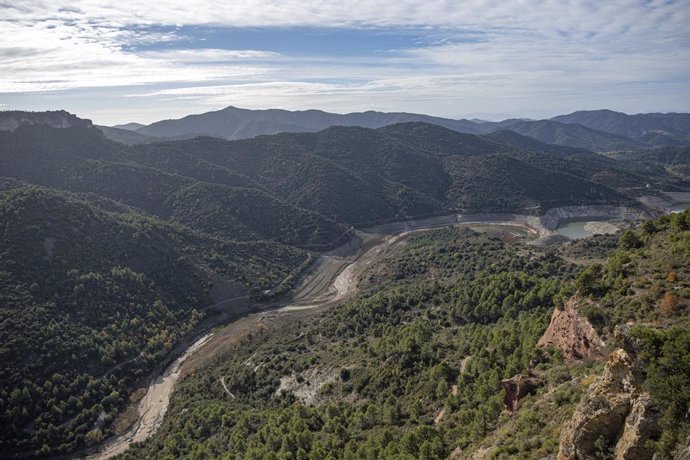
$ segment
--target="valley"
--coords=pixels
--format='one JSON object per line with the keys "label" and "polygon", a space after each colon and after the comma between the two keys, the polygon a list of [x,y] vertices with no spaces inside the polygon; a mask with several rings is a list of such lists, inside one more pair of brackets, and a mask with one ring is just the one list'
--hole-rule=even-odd
{"label": "valley", "polygon": [[[340,458],[377,451],[379,458],[499,457],[517,449],[525,459],[558,454],[558,438],[547,434],[561,429],[586,393],[575,380],[601,372],[601,360],[563,360],[562,350],[536,346],[552,312],[568,303],[609,341],[616,325],[633,319],[652,328],[678,325],[687,306],[682,241],[671,235],[671,227],[684,234],[684,214],[665,216],[690,190],[682,149],[606,156],[580,148],[544,143],[511,131],[469,134],[424,122],[384,123],[377,129],[348,126],[235,140],[200,137],[128,146],[108,139],[88,121],[60,112],[37,116],[22,114],[0,131],[0,267],[2,385],[0,389],[1,449],[9,457],[142,458],[159,451],[170,457],[272,458],[268,446],[288,457],[302,448],[301,458],[321,458],[325,450]],[[557,398],[564,411],[524,446],[503,438],[514,423],[500,405],[503,380],[540,381],[545,393],[517,418],[540,412]],[[676,262],[657,261],[634,278],[627,267],[657,240],[647,258],[669,250]],[[668,440],[657,439],[659,452],[668,452],[687,429],[683,424]],[[675,273],[672,284],[650,288],[645,280],[663,278],[659,269]],[[406,438],[403,451],[386,441],[392,437]],[[639,299],[620,300],[633,292]]]}
{"label": "valley", "polygon": [[[357,287],[357,281],[367,267],[377,262],[384,255],[392,253],[410,237],[447,224],[455,215],[436,219],[388,224],[388,228],[406,228],[398,233],[382,235],[379,227],[366,232],[358,232],[359,244],[348,244],[320,257],[315,263],[312,270],[294,291],[289,294],[290,304],[282,305],[287,301],[274,302],[270,305],[255,305],[256,313],[252,313],[225,326],[216,327],[214,331],[208,333],[185,349],[175,361],[159,375],[152,379],[141,401],[136,402],[138,417],[132,426],[124,433],[106,441],[96,452],[85,457],[89,459],[106,459],[122,454],[133,442],[142,442],[155,432],[167,410],[169,398],[181,373],[192,372],[246,336],[259,330],[269,321],[291,321],[285,317],[293,315],[305,320],[339,303],[354,294]],[[456,225],[482,224],[521,227],[518,222],[508,222],[511,216],[505,216],[503,224],[494,223],[498,216],[487,221],[484,216],[465,216],[469,223],[461,223]],[[527,233],[535,231],[530,227],[522,226]]]}
{"label": "valley", "polygon": [[[170,396],[181,373],[189,373],[207,364],[246,337],[264,329],[266,322],[294,323],[293,315],[304,321],[346,300],[356,292],[358,281],[370,266],[379,262],[382,257],[394,254],[406,243],[407,239],[433,229],[454,225],[478,229],[489,228],[491,233],[502,230],[523,232],[524,237],[534,241],[552,236],[553,232],[542,225],[540,219],[514,215],[448,215],[434,218],[391,223],[359,231],[355,241],[320,256],[301,282],[285,297],[264,305],[258,304],[253,307],[254,312],[225,326],[218,326],[185,349],[175,361],[159,375],[152,379],[141,401],[136,402],[138,417],[133,426],[124,433],[106,441],[96,452],[85,457],[89,459],[107,459],[122,454],[132,443],[142,442],[154,433],[167,410]],[[590,212],[592,218],[606,219],[604,210],[582,208],[578,210],[569,210],[583,216]],[[620,217],[620,213],[609,212],[608,218]],[[566,211],[552,210],[551,214],[562,214]],[[231,394],[223,382],[224,391]]]}
{"label": "valley", "polygon": [[0,336],[0,460],[690,460],[690,9],[687,0],[517,0],[351,0],[115,1],[0,1]]}

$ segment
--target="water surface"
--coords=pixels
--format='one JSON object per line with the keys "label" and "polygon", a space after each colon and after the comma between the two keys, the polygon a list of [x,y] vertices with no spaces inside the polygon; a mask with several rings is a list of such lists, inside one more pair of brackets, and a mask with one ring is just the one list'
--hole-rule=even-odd
{"label": "water surface", "polygon": [[670,211],[675,213],[678,212],[682,212],[689,208],[690,208],[690,203],[680,203],[674,205],[670,207]]}
{"label": "water surface", "polygon": [[560,234],[566,236],[571,239],[574,240],[585,238],[592,236],[593,235],[584,228],[587,223],[591,221],[586,220],[584,221],[573,221],[560,224],[556,230]]}

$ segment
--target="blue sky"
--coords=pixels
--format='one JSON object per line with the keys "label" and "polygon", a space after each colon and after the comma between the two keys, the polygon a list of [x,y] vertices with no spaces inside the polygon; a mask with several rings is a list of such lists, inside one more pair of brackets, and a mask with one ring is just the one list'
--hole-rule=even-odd
{"label": "blue sky", "polygon": [[630,113],[690,110],[690,0],[675,1],[637,0],[515,0],[397,0],[341,1],[308,0],[160,1],[143,6],[134,0],[24,0],[0,5],[0,109],[65,109],[104,125],[130,121],[147,122],[217,109],[230,105],[247,108],[321,109],[338,113],[369,110],[418,112],[450,117],[543,117],[583,109],[609,108]]}

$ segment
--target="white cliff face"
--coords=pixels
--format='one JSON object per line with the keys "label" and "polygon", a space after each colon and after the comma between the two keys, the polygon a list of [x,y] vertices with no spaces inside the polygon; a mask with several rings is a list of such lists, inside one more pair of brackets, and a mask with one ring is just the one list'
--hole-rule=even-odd
{"label": "white cliff face", "polygon": [[79,118],[76,116],[65,111],[37,112],[15,111],[5,111],[0,113],[0,131],[13,131],[21,126],[28,125],[45,125],[55,128],[88,127],[92,126],[91,121]]}

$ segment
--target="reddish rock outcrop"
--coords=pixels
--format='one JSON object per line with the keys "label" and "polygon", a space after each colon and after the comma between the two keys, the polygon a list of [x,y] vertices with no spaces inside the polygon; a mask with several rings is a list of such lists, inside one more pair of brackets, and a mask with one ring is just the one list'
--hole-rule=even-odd
{"label": "reddish rock outcrop", "polygon": [[538,386],[538,383],[536,379],[518,374],[509,379],[505,379],[501,382],[505,392],[504,399],[504,405],[506,410],[513,412],[517,410],[519,403],[526,395],[535,393]]}
{"label": "reddish rock outcrop", "polygon": [[543,336],[539,340],[538,345],[545,348],[554,347],[560,350],[567,361],[574,361],[590,357],[597,358],[604,358],[601,351],[604,344],[593,327],[577,310],[578,299],[573,298],[567,301],[563,310],[555,309],[552,315],[551,321]]}

